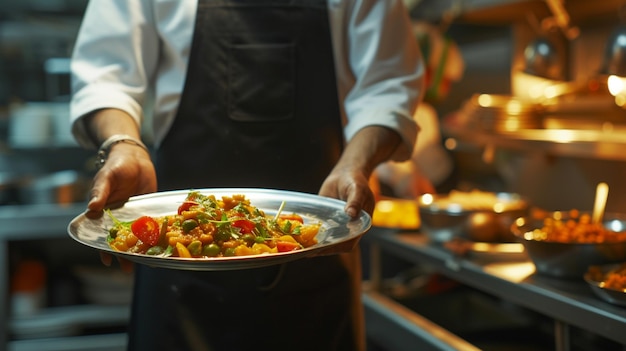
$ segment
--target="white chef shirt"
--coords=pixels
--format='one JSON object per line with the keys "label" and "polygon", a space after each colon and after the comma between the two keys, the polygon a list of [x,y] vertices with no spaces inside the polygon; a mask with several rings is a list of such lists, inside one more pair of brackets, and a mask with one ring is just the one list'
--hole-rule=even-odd
{"label": "white chef shirt", "polygon": [[[71,62],[73,95],[70,106],[71,130],[80,145],[91,148],[96,147],[88,137],[83,123],[75,123],[82,117],[98,109],[115,108],[128,112],[141,127],[144,120],[144,107],[152,111],[154,145],[158,146],[165,136],[175,117],[183,88],[191,44],[197,5],[197,0],[91,0],[88,5],[78,35]],[[395,151],[393,159],[403,159],[410,156],[418,129],[411,117],[422,92],[422,77],[424,70],[416,40],[412,35],[410,19],[402,0],[328,0],[338,89],[345,136],[348,141],[359,129],[370,125],[383,125],[399,132],[405,142]]]}

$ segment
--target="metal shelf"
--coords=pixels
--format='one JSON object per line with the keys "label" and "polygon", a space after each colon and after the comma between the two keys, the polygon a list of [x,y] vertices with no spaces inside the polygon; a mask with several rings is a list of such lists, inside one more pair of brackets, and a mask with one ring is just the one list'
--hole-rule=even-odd
{"label": "metal shelf", "polygon": [[125,333],[116,333],[118,334],[94,335],[59,338],[50,338],[14,341],[9,343],[7,351],[122,351],[126,350],[127,336]]}
{"label": "metal shelf", "polygon": [[447,139],[454,139],[459,144],[467,144],[487,148],[504,148],[514,150],[530,152],[539,152],[551,155],[584,158],[620,161],[626,160],[626,132],[620,131],[587,130],[565,129],[531,129],[497,133],[473,129],[458,129],[446,128],[443,135]]}
{"label": "metal shelf", "polygon": [[[362,239],[375,250],[382,250],[413,263],[427,265],[450,278],[506,301],[539,313],[554,320],[557,333],[555,342],[558,350],[569,350],[568,326],[574,326],[622,344],[626,345],[626,335],[622,332],[626,324],[626,309],[605,302],[596,297],[583,280],[566,280],[536,275],[533,263],[528,258],[518,258],[510,260],[477,256],[460,257],[438,245],[431,243],[425,234],[390,229],[374,228]],[[372,269],[376,269],[376,260],[372,259]]]}

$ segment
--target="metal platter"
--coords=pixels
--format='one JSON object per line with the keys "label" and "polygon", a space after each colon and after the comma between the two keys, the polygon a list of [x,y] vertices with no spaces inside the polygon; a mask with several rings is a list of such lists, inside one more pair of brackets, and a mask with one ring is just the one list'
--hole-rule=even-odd
{"label": "metal platter", "polygon": [[[68,232],[71,238],[82,244],[120,257],[136,263],[157,267],[184,270],[212,271],[219,270],[234,270],[260,267],[283,263],[307,257],[335,254],[351,250],[358,242],[359,237],[371,228],[371,217],[363,210],[358,218],[352,219],[344,212],[345,202],[334,199],[311,194],[279,190],[246,188],[221,188],[219,189],[192,189],[206,195],[229,196],[242,193],[250,200],[252,205],[259,208],[269,215],[275,214],[284,200],[283,213],[294,212],[300,214],[306,222],[321,222],[322,226],[317,236],[318,244],[305,249],[288,252],[258,255],[210,258],[196,258],[162,257],[115,251],[107,243],[107,231],[113,224],[112,220],[106,215],[98,219],[91,219],[82,214],[74,218],[68,226]],[[188,190],[178,190],[176,191],[162,192],[132,197],[121,207],[111,211],[115,217],[121,221],[131,221],[143,215],[162,216],[174,213],[190,191]]]}

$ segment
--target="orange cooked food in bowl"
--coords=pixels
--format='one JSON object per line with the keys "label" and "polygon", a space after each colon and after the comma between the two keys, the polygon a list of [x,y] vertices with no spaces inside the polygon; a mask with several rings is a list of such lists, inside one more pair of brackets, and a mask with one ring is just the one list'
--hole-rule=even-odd
{"label": "orange cooked food in bowl", "polygon": [[588,274],[593,275],[595,281],[601,282],[601,285],[603,288],[615,290],[624,291],[626,290],[626,263],[617,265],[604,273],[601,269],[601,267],[597,266],[590,267]]}
{"label": "orange cooked food in bowl", "polygon": [[524,234],[527,239],[567,243],[602,243],[626,241],[626,231],[616,231],[604,223],[593,223],[589,213],[582,213],[577,210],[571,210],[562,215],[557,211],[553,217],[544,217],[542,228],[536,228]]}
{"label": "orange cooked food in bowl", "polygon": [[601,223],[592,223],[589,213],[576,210],[551,212],[535,211],[529,216],[518,218],[510,228],[518,240],[522,242],[529,257],[536,267],[537,272],[554,276],[572,278],[581,278],[590,266],[620,262],[626,260],[626,216],[618,214],[606,213]]}

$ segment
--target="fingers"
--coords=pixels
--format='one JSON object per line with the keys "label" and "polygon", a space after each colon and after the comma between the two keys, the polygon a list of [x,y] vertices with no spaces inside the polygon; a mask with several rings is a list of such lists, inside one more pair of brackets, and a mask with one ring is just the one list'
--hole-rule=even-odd
{"label": "fingers", "polygon": [[347,215],[353,218],[358,218],[362,210],[371,215],[374,209],[375,203],[374,195],[369,186],[368,178],[352,173],[346,172],[344,173],[335,173],[328,177],[320,189],[320,195],[339,199],[346,202],[344,209]]}
{"label": "fingers", "polygon": [[103,264],[108,267],[110,267],[112,262],[112,255],[102,251],[100,251],[100,259]]}
{"label": "fingers", "polygon": [[349,188],[347,194],[346,205],[344,209],[347,214],[352,218],[357,218],[362,210],[372,216],[375,205],[374,195],[368,186],[364,186],[361,184],[356,184]]}
{"label": "fingers", "polygon": [[104,208],[107,202],[110,190],[110,180],[108,179],[107,172],[104,168],[95,175],[92,187],[90,191],[90,196],[89,201],[87,205],[88,212],[88,216],[92,215],[101,215]]}
{"label": "fingers", "polygon": [[[134,264],[130,261],[127,260],[117,256],[117,260],[122,270],[123,271],[127,273],[132,273],[134,269]],[[112,267],[113,255],[103,251],[99,251],[100,257],[100,259],[103,264],[104,265],[108,267]]]}

